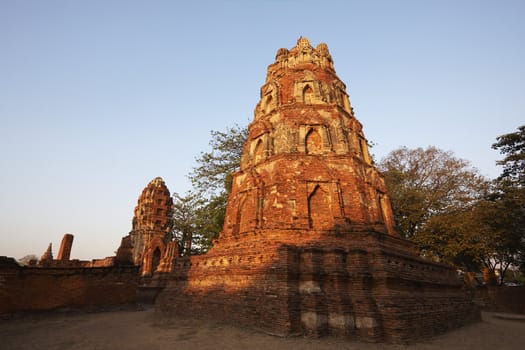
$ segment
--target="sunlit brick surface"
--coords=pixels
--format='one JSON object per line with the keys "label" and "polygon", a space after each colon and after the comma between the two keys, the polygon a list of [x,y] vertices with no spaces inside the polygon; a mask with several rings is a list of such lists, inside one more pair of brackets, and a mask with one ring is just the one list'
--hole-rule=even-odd
{"label": "sunlit brick surface", "polygon": [[232,190],[228,201],[224,229],[208,255],[175,259],[169,284],[157,299],[157,312],[166,315],[181,314],[246,325],[274,334],[343,335],[369,340],[397,342],[424,338],[479,318],[479,312],[463,292],[455,270],[448,266],[429,262],[419,258],[413,246],[395,232],[392,212],[383,178],[372,164],[361,125],[354,115],[346,89],[335,73],[331,56],[325,43],[313,48],[307,38],[300,38],[293,49],[278,49],[275,62],[268,67],[267,76],[243,152],[240,171],[234,174]]}

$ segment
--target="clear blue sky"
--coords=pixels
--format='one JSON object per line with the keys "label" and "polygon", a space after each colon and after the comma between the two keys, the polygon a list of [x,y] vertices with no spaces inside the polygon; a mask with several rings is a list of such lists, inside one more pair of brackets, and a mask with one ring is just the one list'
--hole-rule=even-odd
{"label": "clear blue sky", "polygon": [[162,176],[172,192],[184,193],[191,188],[186,177],[199,153],[207,150],[211,130],[221,130],[236,123],[244,125],[251,121],[268,65],[273,63],[278,47],[292,48],[300,35],[308,37],[314,46],[323,41],[328,44],[338,75],[345,83],[358,119],[363,123],[366,137],[377,144],[372,151],[378,159],[399,146],[420,147],[435,145],[469,161],[490,179],[501,172],[494,162],[501,156],[490,148],[498,135],[514,131],[525,122],[525,1],[416,1],[225,1],[76,1],[0,0],[0,254],[18,258],[31,253],[40,256],[51,241],[56,255],[63,233],[75,234],[71,258],[90,259],[113,255],[122,237],[130,231],[133,210],[141,190],[156,176]]}

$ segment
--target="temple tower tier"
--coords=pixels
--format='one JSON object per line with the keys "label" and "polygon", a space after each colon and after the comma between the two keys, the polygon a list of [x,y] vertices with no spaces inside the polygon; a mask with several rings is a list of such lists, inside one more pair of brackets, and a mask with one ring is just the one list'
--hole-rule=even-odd
{"label": "temple tower tier", "polygon": [[383,178],[371,161],[361,123],[355,117],[345,85],[337,76],[326,43],[314,47],[302,36],[292,49],[279,49],[274,63],[268,66],[267,74],[243,150],[239,171],[233,175],[232,189],[228,201],[223,231],[211,250],[204,256],[175,258],[169,282],[157,299],[157,311],[162,314],[183,314],[248,325],[276,334],[307,334],[314,335],[337,334],[374,341],[403,342],[429,336],[480,318],[479,311],[465,294],[453,268],[447,265],[430,262],[419,257],[414,246],[396,233],[389,199]]}
{"label": "temple tower tier", "polygon": [[396,236],[393,216],[383,177],[372,164],[366,139],[359,121],[355,118],[344,83],[337,76],[326,44],[320,44],[314,49],[306,38],[300,38],[292,50],[279,49],[275,62],[268,67],[266,82],[261,89],[260,100],[255,109],[254,121],[249,125],[249,136],[243,150],[240,171],[234,177],[231,195],[229,199],[223,236],[238,236],[247,232],[266,228],[319,230],[345,232],[355,227],[363,227]]}

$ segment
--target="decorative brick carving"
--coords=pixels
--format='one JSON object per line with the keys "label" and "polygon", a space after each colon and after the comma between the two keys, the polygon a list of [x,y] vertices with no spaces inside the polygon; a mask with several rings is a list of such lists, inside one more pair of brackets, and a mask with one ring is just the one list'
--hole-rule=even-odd
{"label": "decorative brick carving", "polygon": [[168,243],[164,254],[156,271],[160,273],[168,273],[172,271],[173,264],[173,260],[178,256],[179,256],[178,247],[178,243],[175,241],[170,241]]}

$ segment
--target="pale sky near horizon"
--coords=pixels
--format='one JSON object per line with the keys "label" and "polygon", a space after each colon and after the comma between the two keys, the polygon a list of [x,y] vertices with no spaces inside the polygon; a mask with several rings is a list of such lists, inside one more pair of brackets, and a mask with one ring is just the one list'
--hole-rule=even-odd
{"label": "pale sky near horizon", "polygon": [[376,144],[372,150],[377,160],[402,145],[412,148],[433,145],[468,160],[488,178],[498,177],[501,169],[494,164],[501,156],[490,147],[498,135],[516,131],[525,121],[525,1],[430,0],[426,1],[276,1],[111,1],[0,0],[0,254],[19,258],[30,253],[40,257],[51,241],[56,256],[63,233],[75,234],[71,258],[90,259],[113,255],[123,237],[130,232],[134,206],[143,188],[156,176],[162,176],[171,192],[184,193],[192,187],[186,177],[200,152],[209,150],[210,130],[224,130],[227,126],[249,124],[267,71],[279,47],[292,48],[300,36],[308,37],[314,47],[323,41],[328,45],[338,77],[346,84],[352,105],[368,139]]}

